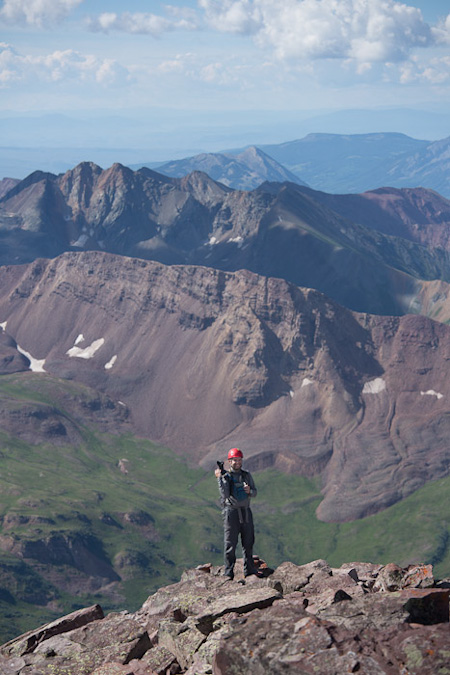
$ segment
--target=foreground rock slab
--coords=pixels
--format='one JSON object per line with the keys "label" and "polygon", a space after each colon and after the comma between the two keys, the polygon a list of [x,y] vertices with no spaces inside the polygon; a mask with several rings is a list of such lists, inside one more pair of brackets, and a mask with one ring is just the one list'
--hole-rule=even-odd
{"label": "foreground rock slab", "polygon": [[403,569],[393,564],[384,566],[367,563],[349,563],[334,569],[323,559],[299,566],[287,561],[273,571],[268,569],[264,578],[224,580],[222,568],[205,565],[185,572],[178,583],[159,589],[136,613],[120,612],[105,616],[98,605],[81,610],[19,637],[0,647],[0,674],[5,675],[234,675],[240,674],[265,675],[307,674],[336,675],[355,672],[364,675],[443,675],[450,672],[449,582],[435,582],[431,566],[418,565]]}

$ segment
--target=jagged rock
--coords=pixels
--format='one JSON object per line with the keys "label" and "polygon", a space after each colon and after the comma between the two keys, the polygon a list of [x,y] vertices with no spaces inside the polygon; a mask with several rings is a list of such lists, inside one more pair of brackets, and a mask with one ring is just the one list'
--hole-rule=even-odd
{"label": "jagged rock", "polygon": [[371,657],[365,656],[361,660],[356,657],[357,650],[355,641],[355,651],[340,654],[332,634],[330,624],[325,624],[315,617],[306,615],[301,597],[296,593],[288,598],[281,600],[265,611],[263,615],[255,611],[243,618],[237,630],[222,643],[214,658],[213,665],[213,675],[228,675],[233,672],[257,675],[295,673],[312,673],[317,672],[321,674],[355,672],[358,662],[360,671],[375,674],[384,672],[380,667],[377,671],[376,664]]}
{"label": "jagged rock", "polygon": [[36,648],[27,651],[26,663],[42,675],[52,675],[59,671],[65,675],[82,675],[90,673],[97,668],[110,662],[124,665],[135,659],[140,659],[152,647],[148,634],[142,627],[131,615],[121,614],[110,614],[106,618],[95,620],[88,625],[46,638],[42,638]]}
{"label": "jagged rock", "polygon": [[302,566],[298,566],[288,562],[282,563],[268,581],[269,585],[281,591],[284,596],[300,590],[304,606],[311,613],[316,613],[321,609],[342,600],[362,596],[365,592],[363,584],[359,583],[359,578],[354,567],[348,569],[333,569],[323,560],[317,560]]}
{"label": "jagged rock", "polygon": [[8,642],[1,647],[1,653],[6,654],[22,655],[32,652],[39,644],[55,635],[59,635],[70,631],[102,618],[104,616],[102,608],[98,605],[94,605],[90,607],[76,611],[57,620],[41,627],[35,631],[30,631]]}
{"label": "jagged rock", "polygon": [[154,672],[157,675],[165,675],[168,673],[176,674],[182,671],[173,653],[164,647],[157,645],[146,653],[140,661],[140,663],[130,662],[130,668],[133,668],[133,675],[141,675],[139,669],[147,668],[147,672],[145,669],[142,675],[153,675]]}
{"label": "jagged rock", "polygon": [[315,573],[319,572],[329,577],[333,574],[327,562],[323,560],[317,560],[306,565],[298,566],[290,562],[283,562],[275,571],[268,582],[270,586],[277,588],[284,594],[299,590],[306,586]]}
{"label": "jagged rock", "polygon": [[431,565],[421,565],[417,566],[411,565],[405,570],[392,562],[380,569],[376,580],[373,586],[373,591],[394,591],[409,587],[418,588],[424,588],[433,586],[434,580]]}
{"label": "jagged rock", "polygon": [[185,669],[192,665],[194,655],[206,640],[207,636],[197,628],[196,621],[190,617],[181,623],[170,619],[163,620],[160,624],[158,632],[158,645],[164,647],[174,655],[182,668]]}
{"label": "jagged rock", "polygon": [[382,629],[405,622],[429,625],[436,623],[448,622],[448,616],[449,591],[445,589],[410,589],[406,590],[365,596],[332,604],[318,611],[317,616],[338,625],[342,625],[350,630],[361,630],[369,628]]}
{"label": "jagged rock", "polygon": [[252,588],[248,590],[244,588],[238,595],[230,594],[216,600],[207,607],[207,609],[196,615],[196,624],[203,633],[204,630],[207,634],[213,630],[213,625],[214,621],[225,614],[236,612],[239,614],[248,612],[256,608],[263,609],[271,605],[276,600],[282,597],[280,593],[274,589],[262,588]]}
{"label": "jagged rock", "polygon": [[402,569],[395,565],[374,565],[367,563],[349,563],[333,569],[322,559],[300,566],[286,562],[276,569],[272,577],[223,581],[220,569],[207,564],[185,572],[180,582],[160,589],[135,613],[111,613],[104,619],[98,606],[75,613],[22,636],[0,648],[0,672],[4,675],[174,675],[229,675],[233,673],[259,675],[313,674],[332,675],[355,672],[370,675],[433,675],[446,672],[450,650],[449,611],[450,587],[420,588],[433,580],[431,566],[417,565]]}

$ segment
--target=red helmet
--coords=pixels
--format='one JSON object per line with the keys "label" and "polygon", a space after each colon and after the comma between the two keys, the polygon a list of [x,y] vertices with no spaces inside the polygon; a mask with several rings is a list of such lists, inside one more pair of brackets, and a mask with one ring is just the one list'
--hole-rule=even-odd
{"label": "red helmet", "polygon": [[228,455],[228,460],[236,458],[243,458],[243,455],[241,451],[237,448],[233,448],[229,450]]}

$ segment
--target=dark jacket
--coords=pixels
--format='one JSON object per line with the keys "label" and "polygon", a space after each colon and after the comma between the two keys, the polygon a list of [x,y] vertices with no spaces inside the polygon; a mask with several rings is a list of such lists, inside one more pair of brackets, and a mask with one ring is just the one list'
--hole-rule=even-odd
{"label": "dark jacket", "polygon": [[[257,490],[253,479],[249,471],[242,469],[233,473],[231,470],[222,474],[218,478],[218,483],[222,506],[234,509],[243,508],[248,508],[250,505],[250,498],[257,496]],[[245,483],[250,486],[250,493],[248,496],[243,489]]]}

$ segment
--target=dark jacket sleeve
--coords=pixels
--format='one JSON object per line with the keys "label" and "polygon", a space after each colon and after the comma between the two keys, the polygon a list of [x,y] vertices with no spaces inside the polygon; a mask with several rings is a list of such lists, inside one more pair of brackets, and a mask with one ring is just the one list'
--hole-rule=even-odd
{"label": "dark jacket sleeve", "polygon": [[229,499],[230,495],[230,476],[226,473],[222,474],[217,478],[219,491],[222,503],[225,503]]}

